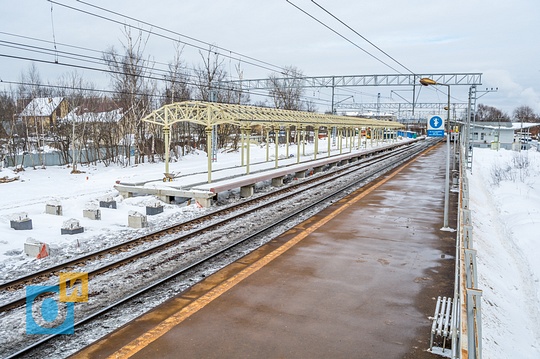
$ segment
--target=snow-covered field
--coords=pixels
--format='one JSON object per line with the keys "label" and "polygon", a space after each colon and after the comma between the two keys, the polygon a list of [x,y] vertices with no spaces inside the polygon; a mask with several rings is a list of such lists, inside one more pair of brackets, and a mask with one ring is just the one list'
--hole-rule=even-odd
{"label": "snow-covered field", "polygon": [[[480,287],[483,291],[483,358],[540,358],[540,248],[537,244],[540,240],[540,153],[531,150],[520,153],[502,150],[474,149],[473,173],[469,174],[474,230],[474,244],[478,252]],[[2,169],[0,177],[20,176],[20,180],[0,185],[0,281],[7,281],[21,268],[36,268],[52,261],[112,244],[161,226],[199,215],[205,210],[193,204],[188,206],[166,205],[164,213],[149,217],[150,228],[138,230],[127,227],[128,211],[144,212],[145,205],[158,201],[152,197],[137,197],[124,199],[112,188],[116,181],[134,182],[162,178],[163,163],[145,164],[129,167],[79,166],[85,173],[72,175],[67,167],[49,167],[45,169],[32,169],[16,174],[10,169]],[[171,164],[171,172],[200,172],[204,182],[207,159],[204,153],[196,153]],[[28,237],[51,244],[51,257],[44,260],[31,259],[23,253],[23,244]],[[109,195],[118,201],[118,210],[102,209],[102,221],[95,221],[82,217],[82,210]],[[26,212],[33,223],[32,231],[16,231],[10,228],[10,218],[21,212]],[[84,233],[76,235],[60,235],[61,224],[69,218],[76,218],[85,229]],[[232,168],[239,165],[238,153],[222,153],[213,168]],[[63,206],[63,216],[45,215],[45,204],[56,201]],[[252,146],[252,162],[264,161],[266,154],[265,147]],[[309,146],[305,146],[308,158],[313,149]]]}
{"label": "snow-covered field", "polygon": [[534,150],[518,152],[503,150],[475,149],[472,175],[469,175],[471,205],[473,220],[473,235],[474,247],[478,250],[477,259],[479,275],[479,287],[483,292],[482,310],[483,350],[483,357],[490,359],[529,359],[540,358],[540,153]]}

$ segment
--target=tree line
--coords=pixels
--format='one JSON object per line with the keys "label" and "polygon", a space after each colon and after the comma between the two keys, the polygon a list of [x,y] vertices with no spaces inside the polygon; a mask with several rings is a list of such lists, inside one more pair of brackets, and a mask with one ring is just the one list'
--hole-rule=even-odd
{"label": "tree line", "polygon": [[[159,78],[156,74],[154,61],[146,53],[147,38],[141,32],[134,34],[127,27],[124,31],[125,39],[120,48],[111,47],[102,53],[102,58],[110,78],[110,91],[100,91],[76,72],[65,74],[54,84],[44,84],[35,65],[31,64],[27,72],[21,74],[19,83],[9,91],[0,92],[0,160],[25,153],[43,153],[50,149],[59,153],[64,163],[84,162],[83,152],[87,160],[128,165],[161,160],[164,153],[161,127],[141,120],[147,114],[164,105],[187,100],[195,100],[246,105],[251,103],[249,94],[242,91],[241,87],[225,80],[232,75],[226,71],[223,58],[212,47],[206,52],[200,51],[200,62],[190,69],[182,56],[183,49],[179,43],[175,45],[173,58]],[[303,73],[297,67],[289,66],[279,73],[271,73],[268,78],[271,88],[266,101],[251,104],[291,110],[316,111],[314,104],[304,100]],[[208,152],[204,126],[182,121],[171,128],[171,152],[173,160],[198,149]],[[46,125],[20,117],[20,113],[32,99],[61,97],[67,101],[70,115]],[[506,122],[512,120],[509,115],[494,107],[479,104],[475,116],[475,121]],[[219,149],[229,145],[236,149],[240,129],[231,125],[220,125],[217,129],[217,144]],[[540,122],[540,118],[529,106],[520,106],[514,110],[512,118],[526,122]],[[239,64],[234,67],[236,77],[242,80],[243,70]]]}
{"label": "tree line", "polygon": [[540,123],[540,115],[536,114],[532,108],[528,106],[523,105],[516,108],[513,112],[511,116],[497,108],[489,106],[483,104],[479,104],[475,113],[475,120],[482,122],[504,122],[521,121],[529,123]]}
{"label": "tree line", "polygon": [[[155,63],[146,53],[147,38],[142,33],[134,34],[127,27],[124,32],[125,40],[120,48],[111,47],[103,52],[102,58],[109,73],[111,90],[104,93],[97,90],[93,84],[84,80],[76,71],[61,77],[56,84],[44,84],[35,65],[31,64],[27,72],[21,74],[19,84],[10,90],[0,93],[0,157],[14,156],[24,153],[41,153],[49,149],[58,151],[66,163],[82,161],[82,153],[91,153],[93,161],[99,161],[108,165],[112,163],[127,165],[160,160],[164,154],[161,127],[141,121],[143,117],[161,106],[176,102],[191,100],[238,104],[250,104],[250,96],[239,87],[226,82],[229,75],[225,69],[224,60],[212,47],[206,52],[199,51],[201,62],[190,69],[182,58],[182,47],[178,44],[174,46],[175,53],[164,74],[159,79],[154,68]],[[268,75],[274,87],[269,93],[270,99],[255,105],[294,110],[314,110],[314,106],[302,100],[304,91],[301,86],[292,87],[279,78],[286,77],[300,79],[304,76],[296,67],[285,67],[284,73]],[[171,128],[171,147],[173,159],[197,149],[206,150],[206,132],[204,126],[182,121]],[[18,116],[32,99],[62,97],[68,102],[70,115],[46,125]],[[230,142],[236,147],[239,129],[231,125],[219,125],[217,135],[218,147],[222,148]],[[238,78],[242,79],[243,71],[239,63],[234,69]],[[121,118],[114,110],[121,109]]]}

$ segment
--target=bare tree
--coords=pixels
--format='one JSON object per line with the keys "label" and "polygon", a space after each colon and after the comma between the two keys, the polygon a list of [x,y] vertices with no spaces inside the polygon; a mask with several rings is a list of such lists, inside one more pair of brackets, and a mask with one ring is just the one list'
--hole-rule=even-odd
{"label": "bare tree", "polygon": [[498,109],[494,107],[481,104],[479,104],[476,113],[476,121],[485,122],[511,122],[510,117],[505,113]]}
{"label": "bare tree", "polygon": [[[182,54],[183,48],[179,42],[175,44],[175,55],[172,62],[168,64],[168,73],[166,76],[166,83],[162,103],[163,105],[178,102],[190,100],[192,96],[192,89],[189,83],[190,72],[182,59]],[[181,156],[185,155],[186,151],[190,152],[189,145],[190,122],[182,122],[175,125],[171,130],[171,134],[172,158],[178,158],[180,155],[178,149],[181,149]],[[165,152],[157,151],[161,154]],[[153,146],[155,149],[155,141]]]}
{"label": "bare tree", "polygon": [[275,108],[291,110],[303,110],[306,108],[306,104],[301,100],[304,93],[303,86],[304,81],[303,79],[304,75],[300,70],[295,67],[291,66],[285,68],[284,73],[279,76],[274,73],[268,77],[272,87],[270,92]]}
{"label": "bare tree", "polygon": [[200,53],[203,63],[202,65],[198,65],[195,71],[196,79],[196,85],[197,91],[196,98],[203,101],[220,102],[226,102],[227,94],[226,88],[223,88],[223,82],[227,74],[223,66],[223,61],[213,47],[210,48],[206,54]]}
{"label": "bare tree", "polygon": [[189,72],[181,56],[182,56],[183,48],[179,42],[175,44],[175,55],[173,61],[168,63],[168,72],[165,78],[166,82],[163,100],[163,104],[167,104],[184,101],[191,99],[191,89],[189,85]]}
{"label": "bare tree", "polygon": [[513,111],[513,116],[514,118],[524,122],[529,122],[533,123],[538,122],[540,121],[540,116],[536,114],[532,108],[528,106],[520,106]]}
{"label": "bare tree", "polygon": [[6,91],[5,91],[0,94],[0,171],[3,166],[7,156],[12,156],[16,155],[13,151],[17,135],[14,126],[14,121],[16,113],[16,105],[14,95]]}
{"label": "bare tree", "polygon": [[133,38],[130,29],[126,27],[125,32],[126,42],[123,46],[123,54],[121,54],[113,47],[104,53],[103,57],[111,71],[112,85],[116,93],[116,100],[125,111],[125,125],[122,129],[124,140],[126,163],[131,164],[131,146],[132,142],[137,152],[134,159],[136,164],[144,160],[145,153],[150,155],[145,136],[147,126],[141,120],[144,115],[150,112],[152,99],[156,86],[155,81],[150,80],[153,63],[148,59],[144,57],[144,51],[149,37],[144,38],[141,31]]}

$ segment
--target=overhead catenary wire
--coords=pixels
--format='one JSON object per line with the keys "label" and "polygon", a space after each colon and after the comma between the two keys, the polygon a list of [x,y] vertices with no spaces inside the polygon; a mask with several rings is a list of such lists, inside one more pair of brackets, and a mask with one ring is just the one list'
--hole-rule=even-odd
{"label": "overhead catenary wire", "polygon": [[[107,62],[103,58],[104,51],[63,43],[56,43],[63,47],[74,48],[72,49],[82,50],[86,52],[99,54],[100,56],[95,56],[66,51],[52,50],[49,48],[26,44],[19,42],[0,40],[0,46],[9,47],[21,50],[31,51],[42,54],[51,55],[51,53],[62,54],[64,59],[69,59],[108,66]],[[139,70],[160,72],[165,77],[169,76],[169,69],[163,69],[137,64],[131,64]],[[53,42],[47,40],[0,31],[0,34],[48,44],[53,44]],[[170,65],[158,61],[152,60],[152,64],[160,65],[168,67]],[[197,71],[194,67],[183,66],[182,69],[195,72]],[[184,73],[184,75],[189,78],[195,78],[196,76],[189,72]],[[58,56],[55,56],[55,63],[59,63]],[[125,58],[125,55],[120,55],[121,58]]]}
{"label": "overhead catenary wire", "polygon": [[[160,72],[166,72],[166,70],[161,69],[152,67],[152,73],[145,76],[146,78],[150,78],[156,80],[161,80],[159,81],[167,80],[160,77],[156,77],[155,75]],[[242,91],[243,93],[261,96],[263,96],[267,98],[272,97],[266,94],[257,93],[246,89],[233,89],[233,91]],[[119,16],[123,16],[131,20],[140,22],[156,28],[160,28],[161,27],[134,18],[128,17],[116,12],[111,12]],[[230,59],[234,59],[240,62],[246,62],[241,59],[233,57],[232,54],[238,54],[238,53],[230,51],[228,54],[219,54]],[[163,34],[157,34],[148,30],[144,30],[151,34],[160,36],[170,40],[177,41],[175,38],[162,35]],[[127,25],[119,21],[112,19],[108,20],[116,23],[125,25],[135,29],[139,29],[141,28],[133,25]],[[106,63],[102,63],[100,58],[94,56],[95,64],[102,64],[106,67]],[[190,38],[191,37],[162,28],[166,31],[177,34],[186,38]],[[28,56],[27,60],[33,61],[43,62],[42,59],[32,59]],[[48,0],[51,4],[51,8],[53,3],[56,4],[60,4],[60,6],[64,6],[64,4],[61,4],[56,1]],[[64,62],[59,64],[60,65],[74,67],[75,64],[68,64]],[[191,81],[182,81],[188,84],[195,85],[199,85],[195,82]],[[194,78],[193,73],[186,73],[187,78]],[[83,1],[77,1],[80,3],[95,7],[96,6],[90,4]],[[79,66],[77,67],[82,69],[86,68],[92,70],[89,66]],[[111,73],[111,71],[105,69],[101,69],[97,71],[107,72]],[[75,56],[86,56],[88,55],[72,54]],[[198,48],[207,51],[208,49],[201,47],[196,47]],[[103,8],[96,7],[96,8],[103,9],[103,11],[111,11]],[[86,13],[89,13],[83,10],[77,9],[77,11],[82,11]],[[98,16],[103,18],[103,16],[97,14],[93,16]],[[73,60],[84,61],[77,59],[73,58]],[[52,43],[56,45],[55,39]],[[149,67],[143,67],[141,68],[149,69]],[[217,47],[215,48],[223,50],[222,48]],[[81,47],[79,48],[88,50],[88,49]],[[226,85],[225,87],[220,87],[221,89],[225,89]],[[322,101],[328,101],[323,99],[319,99]],[[204,43],[207,45],[212,46],[208,43]],[[152,63],[161,64],[153,61]],[[56,47],[54,51],[58,51]],[[233,75],[229,72],[229,76]],[[180,43],[185,43],[184,41]],[[96,51],[95,49],[91,51]],[[58,53],[63,53],[62,51]]]}
{"label": "overhead catenary wire", "polygon": [[415,73],[406,66],[404,65],[399,61],[375,44],[368,39],[343,21],[336,16],[325,8],[313,0],[311,0],[313,3],[321,9],[332,17],[350,30],[357,35],[374,47],[389,58],[402,67],[412,74],[415,75],[417,74]]}
{"label": "overhead catenary wire", "polygon": [[[317,2],[313,0],[310,1],[333,18],[365,41],[372,46],[403,68],[412,75],[417,76],[418,74],[413,71],[389,54],[357,31],[336,16]],[[314,16],[309,13],[305,10],[294,4],[289,0],[285,1],[328,29],[355,46],[373,58],[387,66],[398,73],[402,75],[402,72],[396,69],[385,62],[376,56],[372,54],[337,31]],[[434,91],[438,93],[441,90],[435,87],[431,88],[430,86],[429,90]],[[459,100],[452,96],[455,100]]]}
{"label": "overhead catenary wire", "polygon": [[110,10],[78,0],[78,2],[86,5],[127,19],[173,34],[177,36],[186,38],[192,41],[198,42],[207,46],[205,47],[198,45],[176,38],[148,30],[141,27],[119,21],[103,15],[101,15],[52,0],[46,0],[57,5],[98,18],[132,28],[153,35],[184,44],[191,47],[204,51],[208,51],[210,48],[215,49],[213,52],[227,58],[231,56],[227,54],[227,52],[240,56],[231,58],[250,65],[265,69],[270,71],[283,73],[285,69],[279,66],[271,64],[267,62],[220,47],[197,39],[142,20],[138,19]]}
{"label": "overhead catenary wire", "polygon": [[368,55],[396,72],[402,74],[401,72],[389,64],[384,61],[363,48],[348,38],[320,20],[295,4],[288,0],[285,1],[297,9],[317,22],[348,42]]}

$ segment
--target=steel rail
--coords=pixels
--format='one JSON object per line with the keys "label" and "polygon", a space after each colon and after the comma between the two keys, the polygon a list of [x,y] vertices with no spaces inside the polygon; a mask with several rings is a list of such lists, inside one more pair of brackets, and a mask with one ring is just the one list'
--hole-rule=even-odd
{"label": "steel rail", "polygon": [[[191,270],[248,241],[274,229],[278,226],[314,209],[344,193],[352,188],[357,187],[363,182],[371,178],[377,177],[392,170],[401,164],[414,157],[435,143],[428,142],[420,145],[411,146],[404,150],[399,154],[398,159],[388,166],[380,166],[373,171],[362,175],[352,182],[325,195],[314,202],[302,207],[263,227],[245,237],[235,241],[204,257],[194,262],[183,267],[171,274],[105,307],[76,322],[74,327],[78,327],[123,304]],[[14,358],[26,353],[58,336],[60,334],[52,334],[41,339],[14,353],[10,354],[7,358]],[[378,162],[392,160],[394,155],[388,156]]]}
{"label": "steel rail", "polygon": [[[257,203],[269,198],[273,198],[260,205],[253,206],[249,209],[242,212],[237,211],[239,206],[245,207],[246,203],[234,207],[237,214],[230,216],[199,229],[190,232],[172,239],[168,241],[132,254],[117,260],[108,263],[93,270],[87,272],[89,279],[93,277],[132,262],[138,259],[164,250],[179,243],[213,230],[221,226],[225,225],[246,215],[257,211],[288,198],[295,196],[324,184],[335,180],[338,176],[342,176],[352,172],[360,171],[376,162],[391,157],[408,150],[408,147],[400,147],[391,152],[386,152],[369,157],[359,164],[320,176],[312,178],[310,182],[305,181],[269,194],[249,200],[250,203]],[[65,270],[77,266],[84,261],[73,261],[67,265],[60,265],[52,267],[22,278],[35,286],[37,278],[51,275],[61,270]],[[26,304],[26,297],[22,296],[13,300],[0,304],[0,313],[19,307]],[[180,228],[173,226],[147,235],[153,237],[157,235],[171,235],[170,231],[177,233],[183,230],[183,223]],[[99,255],[93,255],[92,259],[118,250],[118,246],[113,246],[108,250],[100,251]],[[297,187],[305,187],[300,191],[294,191]],[[276,196],[276,193],[287,193],[281,196]],[[202,218],[212,217],[212,215],[202,216]],[[145,237],[138,238],[144,241]]]}
{"label": "steel rail", "polygon": [[[337,168],[335,171],[307,179],[299,183],[275,190],[270,193],[245,200],[241,203],[226,207],[205,215],[177,224],[172,225],[126,241],[89,253],[27,275],[0,284],[0,291],[6,290],[11,292],[17,287],[21,287],[27,284],[35,284],[39,277],[48,276],[52,273],[87,264],[87,262],[96,259],[100,259],[115,252],[124,252],[143,243],[160,239],[164,235],[169,235],[173,232],[180,232],[213,218],[220,216],[224,216],[234,211],[244,208],[268,198],[275,197],[276,194],[289,192],[308,183],[332,176],[337,173],[341,173],[347,169]],[[384,153],[382,149],[376,149],[359,154],[363,156],[370,156],[364,161],[371,161],[378,156],[382,156]],[[391,148],[394,151],[407,145],[402,145]],[[2,310],[0,306],[0,313]]]}

